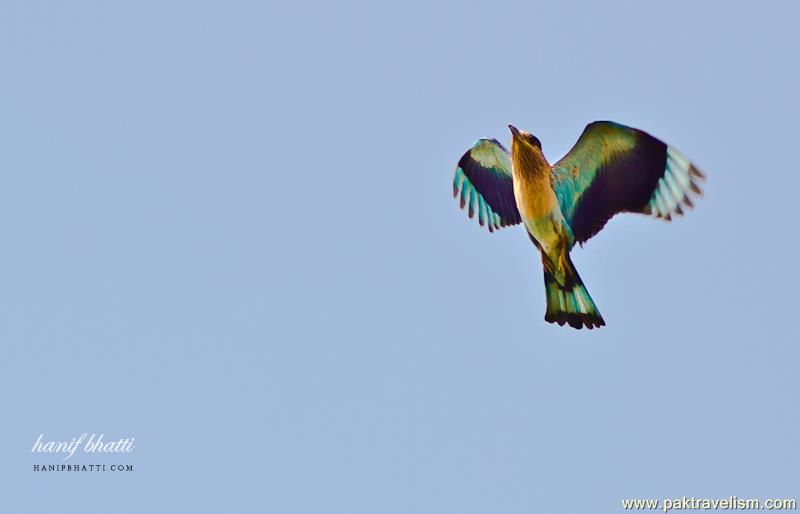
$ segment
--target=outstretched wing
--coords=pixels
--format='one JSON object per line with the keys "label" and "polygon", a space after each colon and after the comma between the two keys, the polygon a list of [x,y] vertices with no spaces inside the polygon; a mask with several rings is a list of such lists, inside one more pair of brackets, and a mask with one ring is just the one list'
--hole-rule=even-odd
{"label": "outstretched wing", "polygon": [[698,183],[706,178],[695,165],[676,149],[642,131],[609,121],[598,121],[588,125],[575,145],[568,154],[553,166],[551,178],[561,209],[571,228],[577,242],[583,243],[599,232],[611,217],[620,212],[642,213],[669,220],[672,214],[683,214],[683,206],[692,208],[692,197],[703,195]]}
{"label": "outstretched wing", "polygon": [[508,152],[496,139],[479,139],[461,158],[456,169],[453,185],[454,197],[459,197],[462,210],[468,204],[468,214],[471,219],[477,211],[480,226],[486,225],[490,232],[503,227],[519,223],[521,219],[514,196],[511,158]]}

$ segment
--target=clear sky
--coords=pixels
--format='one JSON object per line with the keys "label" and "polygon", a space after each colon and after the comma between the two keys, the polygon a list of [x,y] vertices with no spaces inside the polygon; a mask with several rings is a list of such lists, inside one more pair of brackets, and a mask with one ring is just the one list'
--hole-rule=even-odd
{"label": "clear sky", "polygon": [[[797,240],[798,10],[793,3],[673,2],[520,3],[342,2],[55,2],[6,0],[0,4],[0,318],[2,421],[0,425],[0,512],[433,514],[621,512],[622,497],[796,497],[800,450]],[[507,122],[535,133],[551,161],[568,151],[587,122],[610,119],[647,130],[681,149],[708,174],[707,194],[689,216],[671,224],[636,216],[618,217],[572,257],[609,326],[588,333],[546,324],[541,261],[520,227],[489,234],[459,210],[451,195],[452,171],[460,155],[481,135],[508,140]],[[136,438],[131,474],[35,473],[32,464],[53,462],[28,453],[38,435],[64,440],[84,432]],[[120,458],[76,456],[74,463],[113,463]]]}

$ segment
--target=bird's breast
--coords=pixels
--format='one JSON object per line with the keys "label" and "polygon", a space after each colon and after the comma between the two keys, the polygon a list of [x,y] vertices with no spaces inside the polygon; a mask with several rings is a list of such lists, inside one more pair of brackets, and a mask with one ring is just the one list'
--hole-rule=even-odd
{"label": "bird's breast", "polygon": [[514,169],[514,189],[515,199],[519,210],[523,218],[533,219],[551,216],[553,212],[559,210],[557,198],[550,182],[549,175],[544,173],[532,176],[530,174],[518,173]]}

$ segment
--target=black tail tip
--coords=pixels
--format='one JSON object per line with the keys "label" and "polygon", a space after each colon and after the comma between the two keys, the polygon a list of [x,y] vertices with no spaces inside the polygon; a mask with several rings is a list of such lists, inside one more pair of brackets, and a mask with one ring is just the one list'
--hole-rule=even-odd
{"label": "black tail tip", "polygon": [[604,326],[605,326],[605,322],[601,316],[581,313],[571,313],[560,312],[556,313],[547,313],[545,316],[545,321],[552,323],[556,323],[563,327],[566,323],[573,328],[578,329],[586,328],[590,330]]}

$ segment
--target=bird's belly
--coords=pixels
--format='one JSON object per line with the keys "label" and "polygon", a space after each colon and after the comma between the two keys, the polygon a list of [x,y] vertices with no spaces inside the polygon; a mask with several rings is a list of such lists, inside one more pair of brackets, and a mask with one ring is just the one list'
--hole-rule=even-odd
{"label": "bird's belly", "polygon": [[542,217],[533,219],[525,218],[524,223],[528,232],[533,236],[547,255],[557,253],[557,249],[563,245],[563,239],[560,228],[560,223],[556,220],[554,216],[547,215]]}
{"label": "bird's belly", "polygon": [[540,183],[521,180],[514,183],[515,198],[524,223],[529,233],[535,238],[546,254],[551,254],[560,246],[563,241],[562,227],[563,223],[563,217],[557,202],[557,198],[549,183]]}

